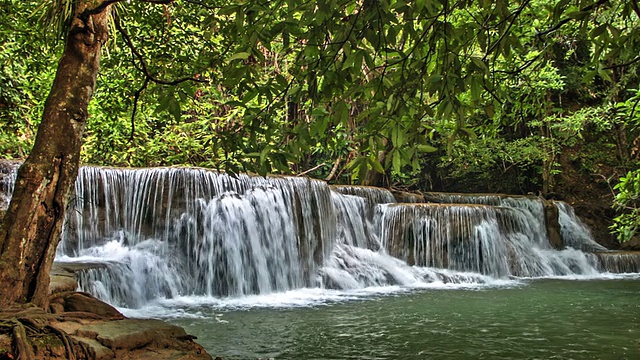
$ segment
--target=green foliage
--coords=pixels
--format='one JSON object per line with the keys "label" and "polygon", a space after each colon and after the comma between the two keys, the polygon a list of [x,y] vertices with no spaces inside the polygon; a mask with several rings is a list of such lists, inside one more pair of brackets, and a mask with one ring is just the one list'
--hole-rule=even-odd
{"label": "green foliage", "polygon": [[[90,107],[83,156],[86,162],[105,165],[147,166],[185,164],[210,167],[226,171],[295,174],[315,169],[308,174],[341,182],[366,183],[378,172],[388,184],[414,184],[438,172],[451,181],[476,177],[490,184],[497,174],[515,176],[515,187],[525,191],[553,188],[555,177],[563,171],[559,163],[567,149],[579,149],[583,171],[598,172],[613,148],[620,166],[627,166],[625,137],[633,139],[640,133],[637,89],[640,42],[640,28],[634,2],[613,1],[601,2],[531,0],[519,1],[415,1],[281,0],[270,2],[177,0],[165,5],[133,0],[117,2],[110,43],[104,55],[96,93]],[[0,157],[21,157],[29,149],[53,73],[61,36],[73,8],[73,0],[40,1],[2,1],[0,19],[3,46],[0,50]]]}
{"label": "green foliage", "polygon": [[28,18],[33,8],[33,3],[5,1],[0,3],[0,38],[3,39],[0,49],[0,158],[21,158],[26,156],[32,147],[43,106],[53,78],[57,54],[46,50],[44,38],[37,30],[37,25],[28,23],[24,19]]}
{"label": "green foliage", "polygon": [[629,240],[637,234],[640,227],[640,170],[627,172],[626,176],[620,177],[620,182],[613,187],[617,192],[615,199],[615,207],[620,213],[614,220],[612,227],[611,227],[620,242],[625,242]]}

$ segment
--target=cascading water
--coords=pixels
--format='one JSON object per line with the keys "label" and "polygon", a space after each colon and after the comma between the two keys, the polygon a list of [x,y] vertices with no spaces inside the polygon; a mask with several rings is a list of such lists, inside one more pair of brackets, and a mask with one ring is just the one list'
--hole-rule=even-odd
{"label": "cascading water", "polygon": [[4,161],[0,163],[0,210],[5,210],[8,208],[13,191],[18,168],[20,164],[19,162],[9,161]]}
{"label": "cascading water", "polygon": [[559,214],[558,218],[562,237],[565,245],[568,246],[585,251],[606,251],[607,249],[593,240],[593,238],[589,230],[580,219],[576,216],[573,208],[564,202],[556,201],[555,204],[559,210]]}
{"label": "cascading water", "polygon": [[335,191],[342,194],[357,196],[361,197],[366,199],[369,204],[373,205],[377,204],[390,203],[396,202],[395,198],[389,190],[381,188],[366,186],[359,186],[337,185],[330,187]]}
{"label": "cascading water", "polygon": [[[178,295],[237,296],[252,294],[262,294],[316,285],[317,268],[332,249],[336,229],[330,190],[325,183],[304,178],[261,178],[242,175],[237,178],[201,169],[170,168],[129,170],[89,167],[82,167],[77,181],[75,208],[69,212],[58,256],[64,261],[109,260],[105,266],[85,271],[80,284],[87,290],[91,290],[121,306],[139,306],[157,297],[170,297]],[[145,291],[126,291],[131,287],[139,287]]]}
{"label": "cascading water", "polygon": [[583,274],[596,274],[598,264],[596,256],[573,250],[555,251],[545,239],[545,233],[540,229],[537,219],[531,217],[529,212],[520,208],[492,207],[483,205],[397,204],[378,206],[383,224],[387,224],[382,233],[382,242],[392,255],[419,266],[433,267],[480,273],[497,277],[513,276],[532,277]]}
{"label": "cascading water", "polygon": [[[579,250],[595,249],[588,231],[577,234],[577,229],[585,229],[568,205],[559,202],[561,231],[573,249],[558,251],[549,246],[544,217],[544,206],[539,199],[530,197],[426,193],[424,199],[441,204],[400,204],[389,190],[370,187],[330,186],[321,181],[297,177],[257,177],[242,175],[236,177],[196,168],[119,169],[113,168],[81,167],[71,208],[68,212],[58,253],[58,261],[92,263],[79,273],[81,288],[113,304],[130,308],[142,307],[159,299],[192,296],[239,298],[254,294],[280,293],[301,288],[357,289],[392,285],[419,287],[431,284],[481,284],[513,276],[528,277],[596,274],[599,265],[596,256]],[[405,202],[418,202],[423,197],[401,194]]]}
{"label": "cascading water", "polygon": [[449,193],[437,193],[431,192],[425,194],[425,199],[429,202],[452,204],[475,204],[514,208],[518,208],[524,211],[534,231],[530,236],[536,237],[535,242],[538,243],[547,242],[544,219],[544,206],[541,200],[536,197],[486,194],[471,194]]}
{"label": "cascading water", "polygon": [[601,264],[603,270],[612,273],[640,273],[640,252],[624,252],[608,251],[606,252],[598,252],[596,254],[600,260]]}

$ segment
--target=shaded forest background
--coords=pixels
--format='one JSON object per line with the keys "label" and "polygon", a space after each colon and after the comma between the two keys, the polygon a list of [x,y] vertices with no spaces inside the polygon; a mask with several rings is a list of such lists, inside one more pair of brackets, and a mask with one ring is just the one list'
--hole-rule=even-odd
{"label": "shaded forest background", "polygon": [[[569,202],[594,231],[598,240],[611,248],[634,239],[639,225],[638,198],[640,191],[639,151],[640,143],[640,11],[636,1],[421,1],[383,0],[298,2],[294,1],[257,2],[191,1],[152,6],[146,2],[121,3],[114,10],[110,42],[106,47],[84,137],[83,163],[110,166],[154,166],[183,165],[202,166],[225,171],[306,175],[336,183],[372,185],[424,191],[532,193]],[[0,158],[24,158],[30,151],[63,47],[62,34],[72,1],[54,1],[55,6],[43,6],[44,1],[0,1],[0,9]]]}

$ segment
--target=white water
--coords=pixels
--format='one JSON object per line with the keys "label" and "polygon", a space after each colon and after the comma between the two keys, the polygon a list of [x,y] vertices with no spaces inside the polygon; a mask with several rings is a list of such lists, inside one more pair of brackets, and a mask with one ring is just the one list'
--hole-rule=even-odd
{"label": "white water", "polygon": [[17,171],[20,163],[11,161],[3,161],[0,165],[0,210],[7,210],[15,184],[15,180]]}
{"label": "white water", "polygon": [[535,277],[557,275],[598,274],[598,261],[595,256],[570,249],[560,251],[554,250],[546,240],[546,234],[539,232],[539,221],[531,216],[530,212],[520,207],[511,208],[468,205],[391,204],[379,206],[383,224],[388,224],[383,230],[382,240],[395,256],[418,265],[480,273],[496,277],[516,276],[521,277]]}
{"label": "white water", "polygon": [[560,225],[560,229],[564,244],[571,247],[585,251],[606,251],[606,248],[594,241],[590,231],[584,224],[575,214],[574,209],[566,203],[557,201],[558,202],[554,202],[559,211],[559,216],[558,220]]}
{"label": "white water", "polygon": [[[465,288],[518,285],[516,278],[544,277],[591,278],[610,275],[600,274],[598,260],[594,255],[570,248],[560,251],[551,248],[546,237],[542,204],[534,199],[522,197],[439,195],[443,202],[462,202],[491,205],[450,205],[394,204],[393,196],[387,190],[364,187],[329,187],[323,182],[305,178],[285,177],[264,178],[241,175],[237,178],[203,169],[178,168],[122,169],[82,167],[76,183],[74,207],[68,214],[58,255],[58,261],[86,262],[95,265],[80,272],[80,287],[109,302],[144,317],[155,312],[160,316],[178,316],[189,308],[202,307],[307,306],[416,289]],[[593,241],[587,231],[575,236],[575,229],[585,229],[566,204],[560,206],[564,234],[578,250]]]}

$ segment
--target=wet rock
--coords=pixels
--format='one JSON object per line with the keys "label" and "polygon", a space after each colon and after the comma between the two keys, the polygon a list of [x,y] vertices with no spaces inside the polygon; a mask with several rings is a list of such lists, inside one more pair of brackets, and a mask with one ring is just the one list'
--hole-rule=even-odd
{"label": "wet rock", "polygon": [[74,292],[77,288],[77,281],[75,275],[72,273],[61,271],[56,270],[54,266],[50,275],[50,292],[52,295],[69,292]]}
{"label": "wet rock", "polygon": [[620,249],[626,251],[640,251],[640,236],[636,236],[629,241],[625,242],[620,245]]}
{"label": "wet rock", "polygon": [[76,331],[76,335],[88,338],[95,338],[99,343],[108,348],[116,350],[121,349],[136,349],[141,348],[154,342],[175,339],[187,339],[187,334],[183,328],[166,323],[160,320],[150,319],[125,319],[105,322],[83,326]]}
{"label": "wet rock", "polygon": [[73,339],[85,349],[91,359],[99,360],[114,359],[116,354],[110,349],[100,344],[97,340],[91,339],[75,336],[71,336],[72,340]]}
{"label": "wet rock", "polygon": [[543,203],[544,209],[545,224],[548,238],[550,243],[553,248],[558,249],[562,249],[564,245],[562,238],[560,226],[559,221],[559,210],[555,203],[551,201],[541,199]]}
{"label": "wet rock", "polygon": [[422,203],[426,202],[425,197],[421,194],[402,191],[396,190],[391,190],[391,192],[395,199],[397,203]]}
{"label": "wet rock", "polygon": [[86,312],[95,314],[107,318],[117,318],[121,319],[125,317],[112,306],[99,300],[87,293],[75,292],[64,298],[64,310],[67,312]]}

